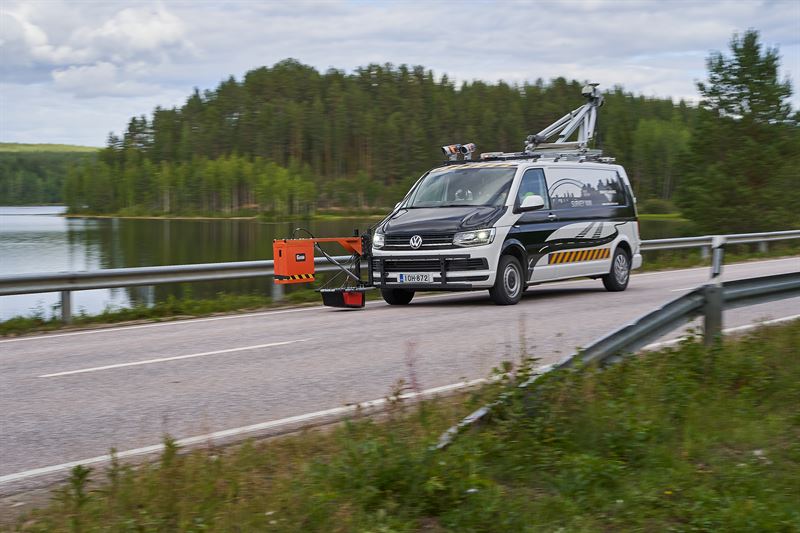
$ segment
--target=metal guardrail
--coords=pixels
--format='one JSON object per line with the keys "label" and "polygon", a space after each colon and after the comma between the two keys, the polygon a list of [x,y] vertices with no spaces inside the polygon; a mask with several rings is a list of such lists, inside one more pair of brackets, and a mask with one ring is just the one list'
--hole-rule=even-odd
{"label": "metal guardrail", "polygon": [[[722,333],[722,314],[724,310],[800,296],[800,272],[796,272],[700,286],[626,325],[596,340],[584,348],[553,365],[547,366],[518,386],[525,389],[549,371],[587,364],[602,365],[612,363],[638,351],[665,334],[701,316],[704,320],[703,334],[706,345],[712,345]],[[436,447],[441,449],[449,445],[461,431],[487,416],[497,405],[502,404],[505,398],[501,397],[498,401],[480,408],[446,431],[440,438]]]}
{"label": "metal guardrail", "polygon": [[[71,321],[71,291],[174,283],[212,281],[274,276],[274,262],[270,260],[255,261],[194,264],[49,273],[41,273],[7,276],[0,276],[0,296],[48,292],[61,292],[61,320],[67,323]],[[642,241],[641,250],[645,252],[654,250],[700,248],[705,251],[706,257],[716,239],[732,244],[759,243],[759,250],[765,252],[768,241],[800,238],[800,230],[789,231],[649,240]],[[338,270],[335,266],[329,264],[325,258],[315,258],[316,270],[324,272]],[[274,285],[272,296],[277,301],[283,298],[283,285]],[[336,261],[348,261],[350,256],[335,256]]]}
{"label": "metal guardrail", "polygon": [[671,249],[701,248],[707,251],[712,247],[714,238],[724,237],[725,242],[729,244],[736,244],[759,243],[759,251],[766,252],[769,241],[775,241],[800,238],[800,230],[789,230],[787,231],[768,232],[739,234],[732,234],[719,236],[711,235],[692,237],[659,239],[642,241],[641,246],[641,251],[649,251]]}
{"label": "metal guardrail", "polygon": [[[269,260],[257,261],[212,263],[142,267],[65,272],[42,273],[8,276],[0,276],[0,296],[49,292],[60,292],[60,312],[62,322],[67,323],[72,321],[71,291],[124,287],[144,286],[171,283],[213,281],[262,277],[270,277],[274,275],[274,260]],[[325,257],[315,258],[315,270],[319,272],[334,271],[339,270],[336,266],[329,263]],[[283,298],[283,285],[274,285],[272,295],[277,302]],[[343,262],[350,260],[351,256],[334,256],[335,261]]]}

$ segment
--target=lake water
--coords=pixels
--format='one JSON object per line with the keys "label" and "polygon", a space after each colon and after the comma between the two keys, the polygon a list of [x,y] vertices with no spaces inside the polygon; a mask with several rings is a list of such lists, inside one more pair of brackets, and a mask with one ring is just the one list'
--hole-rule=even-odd
{"label": "lake water", "polygon": [[[0,207],[0,275],[162,265],[272,259],[272,239],[289,237],[295,227],[305,227],[317,236],[351,236],[354,229],[365,230],[376,220],[346,219],[331,221],[297,221],[281,223],[268,223],[251,220],[167,220],[67,218],[62,216],[65,208],[56,206],[38,207]],[[133,303],[151,303],[174,295],[179,297],[189,294],[198,298],[212,297],[219,292],[271,294],[271,278],[255,279],[85,291],[73,292],[73,310],[95,314],[110,306],[127,306]],[[59,300],[56,293],[37,294],[0,297],[0,320],[37,311],[49,317]],[[690,227],[685,221],[642,221],[641,228],[644,239],[687,235]],[[342,255],[343,251],[330,248],[335,254]]]}

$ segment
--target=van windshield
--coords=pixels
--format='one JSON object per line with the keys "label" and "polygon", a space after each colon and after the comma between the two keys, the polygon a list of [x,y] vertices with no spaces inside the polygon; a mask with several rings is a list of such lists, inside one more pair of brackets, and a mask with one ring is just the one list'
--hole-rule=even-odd
{"label": "van windshield", "polygon": [[468,206],[499,206],[504,205],[516,171],[515,167],[460,168],[456,167],[445,167],[431,172],[418,186],[404,207],[409,208],[447,207]]}

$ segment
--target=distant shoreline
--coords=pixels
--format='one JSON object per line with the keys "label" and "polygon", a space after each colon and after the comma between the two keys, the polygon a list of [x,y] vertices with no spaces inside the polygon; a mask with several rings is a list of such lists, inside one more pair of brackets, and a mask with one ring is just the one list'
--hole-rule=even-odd
{"label": "distant shoreline", "polygon": [[387,214],[348,214],[344,215],[324,213],[317,214],[306,217],[301,216],[284,218],[280,220],[273,220],[261,218],[257,215],[249,216],[182,216],[126,215],[69,214],[65,213],[60,215],[65,218],[76,219],[116,219],[139,220],[159,220],[166,221],[170,220],[203,221],[244,220],[268,223],[279,223],[300,220],[323,220],[368,219],[380,220]]}

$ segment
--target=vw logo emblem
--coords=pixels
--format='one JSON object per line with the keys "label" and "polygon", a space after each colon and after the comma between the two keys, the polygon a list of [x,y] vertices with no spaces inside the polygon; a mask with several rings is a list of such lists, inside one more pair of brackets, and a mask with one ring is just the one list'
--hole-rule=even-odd
{"label": "vw logo emblem", "polygon": [[409,243],[412,249],[419,249],[422,244],[422,239],[419,235],[415,235],[410,239]]}

